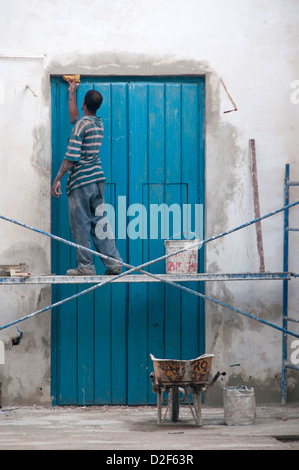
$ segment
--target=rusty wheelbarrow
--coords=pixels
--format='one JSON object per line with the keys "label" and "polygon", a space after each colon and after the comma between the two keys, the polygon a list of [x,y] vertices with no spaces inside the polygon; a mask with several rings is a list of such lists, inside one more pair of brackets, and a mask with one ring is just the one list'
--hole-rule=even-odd
{"label": "rusty wheelbarrow", "polygon": [[[171,420],[177,422],[179,415],[179,392],[184,394],[183,400],[187,402],[189,406],[196,425],[202,426],[201,409],[201,404],[202,392],[207,391],[216,381],[220,375],[225,375],[226,372],[218,371],[210,383],[208,383],[213,356],[213,354],[206,354],[191,360],[179,360],[157,359],[151,353],[150,356],[153,362],[154,371],[150,374],[153,390],[157,395],[158,424],[163,423],[170,408]],[[165,414],[162,422],[162,414],[163,392],[168,393],[168,402]],[[193,407],[188,397],[192,393]]]}

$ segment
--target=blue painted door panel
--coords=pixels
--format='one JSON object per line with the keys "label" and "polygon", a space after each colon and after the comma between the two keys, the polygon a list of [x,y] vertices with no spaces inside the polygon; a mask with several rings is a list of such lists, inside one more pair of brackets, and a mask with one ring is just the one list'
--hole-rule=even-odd
{"label": "blue painted door panel", "polygon": [[[85,93],[92,87],[101,92],[104,99],[99,113],[104,123],[104,137],[101,153],[102,165],[107,179],[105,195],[106,203],[115,208],[116,217],[112,221],[116,237],[117,246],[124,261],[136,266],[165,254],[163,237],[168,238],[180,232],[194,230],[194,216],[195,204],[204,204],[204,79],[183,77],[143,78],[129,77],[119,78],[82,77],[77,97],[80,110]],[[55,404],[148,404],[157,402],[149,378],[152,367],[149,353],[159,357],[190,359],[204,352],[204,307],[200,299],[162,283],[123,284],[102,286],[95,291],[63,305],[52,311],[52,393]],[[52,79],[52,114],[53,178],[57,172],[63,158],[71,129],[68,113],[68,85],[58,76]],[[72,241],[68,218],[67,197],[64,193],[60,200],[52,200],[52,232]],[[68,268],[76,266],[76,254],[73,248],[53,241],[52,250],[52,273],[64,274]],[[151,209],[163,204],[168,208],[178,206],[182,213],[188,203],[194,214],[189,214],[187,225],[171,217],[153,219]],[[53,287],[53,301],[65,298],[88,287],[83,285],[60,285]],[[165,261],[161,261],[148,267],[152,273],[165,273]],[[95,260],[98,274],[104,274],[104,266],[97,256]],[[199,251],[199,269],[203,272],[203,251]],[[203,289],[203,285],[191,283],[190,288]]]}

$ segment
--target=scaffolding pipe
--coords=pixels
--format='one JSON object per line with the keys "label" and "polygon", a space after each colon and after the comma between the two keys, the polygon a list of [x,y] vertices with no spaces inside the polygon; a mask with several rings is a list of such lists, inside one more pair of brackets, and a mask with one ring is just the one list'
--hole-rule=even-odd
{"label": "scaffolding pipe", "polygon": [[[0,327],[1,330],[44,312],[61,305],[65,303],[111,282],[134,271],[140,271],[151,277],[153,277],[161,281],[209,301],[221,306],[232,310],[240,314],[271,327],[279,330],[286,334],[289,334],[299,339],[299,336],[289,331],[285,328],[282,328],[252,315],[235,308],[217,300],[195,291],[175,283],[169,280],[160,278],[156,275],[142,270],[142,268],[166,258],[190,249],[195,246],[201,245],[219,238],[253,224],[260,220],[262,220],[293,207],[299,203],[299,201],[287,205],[282,208],[267,214],[223,233],[206,239],[193,245],[187,248],[183,249],[177,251],[140,265],[136,267],[133,267],[125,263],[121,263],[125,266],[131,267],[128,271],[108,279],[68,298],[64,299],[53,304]],[[4,216],[0,215],[1,219],[11,222],[55,239],[77,248],[85,249],[97,255],[106,258],[110,258],[106,256],[89,249],[68,241],[44,231],[40,230]]]}
{"label": "scaffolding pipe", "polygon": [[[147,273],[150,277],[154,277],[171,286],[176,287],[186,292],[204,299],[216,304],[222,307],[229,309],[246,317],[257,321],[265,325],[269,326],[282,332],[289,335],[299,338],[299,335],[289,331],[285,328],[282,328],[276,325],[254,316],[254,315],[247,313],[229,305],[198,292],[181,285],[177,284],[172,281],[166,279],[158,278],[160,277],[151,273]],[[116,276],[111,279],[110,278],[103,282],[97,284],[87,289],[62,300],[55,303],[49,306],[32,313],[20,318],[0,327],[0,330],[3,330],[7,328],[51,309],[58,307],[63,304],[69,301],[73,300],[102,286],[108,284],[121,277],[126,275],[130,272],[140,269],[149,263],[145,263],[127,271]]]}
{"label": "scaffolding pipe", "polygon": [[[282,342],[282,404],[285,405],[286,404],[287,390],[286,364],[287,358],[287,338],[285,333],[283,333]],[[288,233],[289,223],[289,210],[287,209],[284,213],[284,239],[283,262],[283,269],[288,269],[288,249],[289,237]],[[283,280],[283,314],[282,327],[287,329],[288,325],[288,283]],[[285,205],[289,205],[289,188],[288,184],[289,180],[289,166],[287,163],[285,171],[285,181],[284,198]]]}

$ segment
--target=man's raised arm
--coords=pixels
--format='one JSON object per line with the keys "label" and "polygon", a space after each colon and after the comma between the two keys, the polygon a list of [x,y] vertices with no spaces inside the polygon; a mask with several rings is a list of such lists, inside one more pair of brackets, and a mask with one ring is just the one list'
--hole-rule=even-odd
{"label": "man's raised arm", "polygon": [[69,110],[70,120],[73,125],[74,121],[74,118],[79,115],[79,112],[77,107],[76,96],[76,91],[79,85],[80,84],[76,83],[74,77],[72,81],[68,80],[69,86]]}

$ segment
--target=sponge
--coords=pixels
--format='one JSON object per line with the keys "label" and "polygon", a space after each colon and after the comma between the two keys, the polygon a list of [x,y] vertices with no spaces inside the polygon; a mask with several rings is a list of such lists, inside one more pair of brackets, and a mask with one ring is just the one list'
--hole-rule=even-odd
{"label": "sponge", "polygon": [[80,83],[80,75],[63,75],[63,80],[68,81],[73,81],[74,78],[76,83]]}

